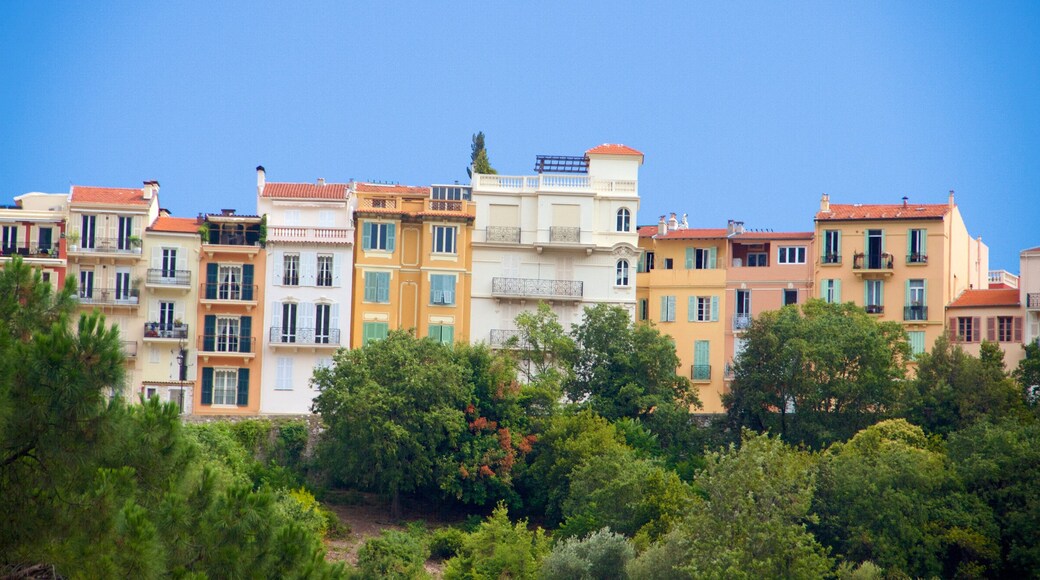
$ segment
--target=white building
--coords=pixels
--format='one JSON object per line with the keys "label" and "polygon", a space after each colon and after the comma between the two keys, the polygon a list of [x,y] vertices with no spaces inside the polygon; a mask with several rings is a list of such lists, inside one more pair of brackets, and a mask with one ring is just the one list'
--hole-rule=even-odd
{"label": "white building", "polygon": [[485,342],[498,347],[515,334],[514,318],[523,310],[533,310],[541,300],[550,304],[566,328],[580,321],[584,307],[600,303],[617,304],[635,313],[635,276],[639,252],[636,219],[639,205],[638,170],[643,161],[643,154],[625,145],[607,144],[592,148],[582,157],[537,156],[535,176],[472,175],[472,197],[477,209],[473,239],[472,342]]}
{"label": "white building", "polygon": [[266,298],[269,304],[264,316],[261,394],[260,413],[265,414],[308,414],[316,392],[310,381],[315,366],[331,364],[332,355],[341,347],[349,348],[350,337],[354,233],[353,218],[353,199],[347,184],[326,183],[322,178],[315,183],[266,183],[264,167],[257,167],[257,214],[266,216],[267,267]]}

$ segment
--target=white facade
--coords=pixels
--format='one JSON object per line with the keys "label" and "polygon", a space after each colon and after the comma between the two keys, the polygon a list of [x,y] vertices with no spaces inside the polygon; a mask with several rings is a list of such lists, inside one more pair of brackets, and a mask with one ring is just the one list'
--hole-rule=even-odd
{"label": "white facade", "polygon": [[267,217],[266,307],[263,326],[263,349],[260,410],[261,414],[305,414],[311,412],[311,402],[318,392],[310,385],[313,372],[318,365],[331,365],[332,357],[340,347],[349,348],[350,337],[354,231],[353,220],[354,201],[346,184],[326,184],[323,179],[314,184],[294,183],[266,183],[263,167],[258,169],[258,192],[257,213]]}
{"label": "white facade", "polygon": [[[638,209],[638,169],[643,159],[642,154],[624,146],[601,146],[586,152],[587,172],[549,173],[553,166],[534,176],[472,175],[472,197],[477,209],[473,238],[473,280],[471,306],[471,341],[499,346],[515,332],[514,318],[522,311],[535,309],[540,300],[550,304],[565,328],[580,321],[584,307],[600,303],[617,304],[635,313],[635,276],[639,252],[636,220]],[[564,158],[572,164],[582,158]],[[598,153],[604,149],[613,153]]]}

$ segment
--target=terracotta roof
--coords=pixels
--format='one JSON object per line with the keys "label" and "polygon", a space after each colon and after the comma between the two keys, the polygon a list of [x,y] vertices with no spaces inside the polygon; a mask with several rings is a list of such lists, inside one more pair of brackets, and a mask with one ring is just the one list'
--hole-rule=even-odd
{"label": "terracotta roof", "polygon": [[348,198],[348,184],[336,183],[326,183],[322,184],[310,183],[286,183],[270,182],[265,184],[260,197],[269,198],[315,199],[344,200]]}
{"label": "terracotta roof", "polygon": [[143,189],[139,188],[113,188],[107,187],[73,186],[71,199],[72,203],[101,203],[119,205],[133,204],[138,205],[148,205],[151,200],[145,200]]}
{"label": "terracotta roof", "polygon": [[909,204],[905,206],[901,204],[830,204],[830,212],[819,211],[816,215],[816,220],[866,220],[897,219],[901,220],[914,219],[940,218],[946,215],[950,210],[949,204]]}
{"label": "terracotta roof", "polygon": [[1040,252],[1040,246],[1036,247],[1023,250],[1022,249],[1022,253],[1030,252]]}
{"label": "terracotta roof", "polygon": [[730,237],[735,240],[812,240],[814,232],[750,232],[729,236],[727,228],[692,228],[672,230],[663,236],[658,235],[658,226],[640,226],[637,231],[640,238],[656,237],[656,239],[718,239]]}
{"label": "terracotta roof", "polygon": [[428,196],[430,193],[430,186],[415,186],[387,185],[358,182],[353,185],[356,192],[363,193],[380,193],[403,194],[408,194]]}
{"label": "terracotta roof", "polygon": [[737,240],[810,240],[814,237],[814,232],[746,232],[732,237]]}
{"label": "terracotta roof", "polygon": [[602,144],[586,151],[586,155],[594,154],[611,155],[626,155],[643,157],[643,154],[637,150],[622,144]]}
{"label": "terracotta roof", "polygon": [[194,218],[173,217],[167,216],[160,216],[148,227],[148,231],[179,233],[196,233],[199,226]]}
{"label": "terracotta roof", "polygon": [[1019,304],[1019,289],[986,289],[984,290],[966,290],[953,302],[949,306],[949,308],[974,307],[999,306],[1010,306],[1017,307]]}

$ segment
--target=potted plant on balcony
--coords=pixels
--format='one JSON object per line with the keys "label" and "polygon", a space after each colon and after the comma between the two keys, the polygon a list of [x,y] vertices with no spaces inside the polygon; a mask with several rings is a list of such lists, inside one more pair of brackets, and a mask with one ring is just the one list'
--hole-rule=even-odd
{"label": "potted plant on balcony", "polygon": [[80,235],[79,232],[73,231],[66,236],[67,243],[69,244],[69,249],[72,251],[76,251],[78,248],[78,243],[80,239]]}
{"label": "potted plant on balcony", "polygon": [[138,236],[134,235],[130,235],[127,239],[132,249],[139,249],[142,244],[142,239]]}

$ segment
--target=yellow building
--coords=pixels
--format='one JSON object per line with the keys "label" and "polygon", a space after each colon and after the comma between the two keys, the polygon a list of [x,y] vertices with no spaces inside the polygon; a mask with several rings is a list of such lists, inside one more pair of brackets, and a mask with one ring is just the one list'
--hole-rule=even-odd
{"label": "yellow building", "polygon": [[363,183],[353,183],[352,187],[357,200],[353,306],[352,345],[361,346],[372,340],[384,338],[391,329],[414,329],[417,336],[429,336],[444,342],[469,341],[471,280],[471,236],[475,212],[467,185],[420,187]]}
{"label": "yellow building", "polygon": [[980,239],[973,239],[968,233],[951,191],[947,204],[914,204],[904,198],[900,204],[832,204],[824,193],[815,221],[816,254],[814,280],[817,297],[832,302],[854,302],[882,320],[899,321],[905,325],[915,354],[927,350],[944,331],[945,307],[966,290],[986,288],[988,271],[988,249]]}

